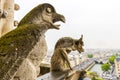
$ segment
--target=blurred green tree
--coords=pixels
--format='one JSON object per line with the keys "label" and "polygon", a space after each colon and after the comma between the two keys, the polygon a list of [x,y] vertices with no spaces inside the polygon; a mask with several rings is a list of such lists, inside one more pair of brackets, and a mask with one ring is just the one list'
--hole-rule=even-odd
{"label": "blurred green tree", "polygon": [[89,58],[93,58],[93,54],[88,54],[87,57]]}
{"label": "blurred green tree", "polygon": [[114,61],[116,57],[115,55],[114,55],[110,57],[109,60],[110,64],[114,64]]}
{"label": "blurred green tree", "polygon": [[103,74],[101,75],[105,74],[105,75],[111,72],[108,71],[111,70],[111,67],[109,63],[106,63],[101,65],[101,70],[102,68]]}

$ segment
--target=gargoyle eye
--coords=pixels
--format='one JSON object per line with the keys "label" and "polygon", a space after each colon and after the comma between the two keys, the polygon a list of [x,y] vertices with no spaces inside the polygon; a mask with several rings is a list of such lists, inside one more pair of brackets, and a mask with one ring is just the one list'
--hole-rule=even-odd
{"label": "gargoyle eye", "polygon": [[51,8],[48,7],[46,10],[49,14],[50,13],[52,12]]}
{"label": "gargoyle eye", "polygon": [[75,45],[78,45],[80,43],[77,41],[76,40]]}

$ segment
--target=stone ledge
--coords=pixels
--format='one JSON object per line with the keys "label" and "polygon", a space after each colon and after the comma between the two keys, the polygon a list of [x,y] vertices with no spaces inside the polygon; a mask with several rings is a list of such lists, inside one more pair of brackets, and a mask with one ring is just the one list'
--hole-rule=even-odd
{"label": "stone ledge", "polygon": [[67,77],[65,76],[68,75],[68,77],[73,75],[76,71],[70,71],[66,72],[51,72],[44,75],[36,79],[39,80],[62,80]]}

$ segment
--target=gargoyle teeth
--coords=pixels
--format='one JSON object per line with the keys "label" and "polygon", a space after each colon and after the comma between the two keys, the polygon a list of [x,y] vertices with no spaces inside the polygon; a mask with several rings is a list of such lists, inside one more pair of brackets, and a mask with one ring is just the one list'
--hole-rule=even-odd
{"label": "gargoyle teeth", "polygon": [[53,23],[55,29],[60,29],[60,25],[61,27],[60,22],[61,21],[56,21],[58,22]]}
{"label": "gargoyle teeth", "polygon": [[54,25],[55,30],[56,29],[61,29],[59,27],[61,26],[59,25]]}
{"label": "gargoyle teeth", "polygon": [[59,27],[60,27],[60,24],[54,26]]}

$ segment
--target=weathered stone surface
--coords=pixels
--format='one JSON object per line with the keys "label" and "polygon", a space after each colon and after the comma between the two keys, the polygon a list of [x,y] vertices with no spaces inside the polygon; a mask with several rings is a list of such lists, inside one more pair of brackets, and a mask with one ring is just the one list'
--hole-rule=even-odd
{"label": "weathered stone surface", "polygon": [[[35,67],[36,67],[30,60],[28,57],[31,53],[32,55],[32,51],[37,50],[35,49],[40,47],[37,47],[37,43],[41,43],[41,42],[46,45],[44,39],[44,35],[42,36],[40,35],[44,33],[42,32],[43,33],[38,32],[42,30],[38,25],[38,27],[36,26],[32,26],[28,28],[27,26],[26,28],[27,24],[22,31],[24,32],[20,33],[22,28],[23,27],[18,28],[7,34],[0,39],[0,45],[1,43],[0,48],[0,78],[3,78],[1,79],[0,80],[8,80],[14,77],[14,75],[18,72],[19,66],[20,68],[23,64],[23,66],[21,70],[23,70],[29,68],[27,69],[31,68],[30,69],[32,68],[34,73],[35,70],[36,72]],[[46,54],[46,52],[42,54],[39,52],[40,55]],[[28,80],[26,79],[19,79],[22,80]],[[29,66],[24,65],[27,64],[29,65]],[[27,34],[27,33],[31,33],[32,34]],[[33,69],[33,64],[34,65],[34,69]],[[41,60],[38,62],[41,62],[42,58]],[[32,67],[30,68],[30,65],[31,65]],[[33,29],[32,27],[33,27],[35,28]],[[45,49],[48,47],[44,46],[46,47]],[[41,57],[44,58],[44,57],[45,56]],[[41,63],[37,64],[40,65],[40,64]],[[32,74],[30,75],[31,77],[32,75]],[[24,71],[27,72],[26,70]],[[30,79],[33,80],[35,79]],[[41,48],[42,50],[42,47]]]}
{"label": "weathered stone surface", "polygon": [[83,39],[83,34],[80,39],[74,39],[70,37],[64,37],[59,39],[56,43],[55,48],[53,54],[51,58],[51,71],[57,71],[55,72],[59,71],[63,71],[72,70],[72,69],[69,58],[68,59],[68,55],[71,51],[75,51],[76,50],[80,53],[84,51],[83,47],[84,43],[82,39]]}
{"label": "weathered stone surface", "polygon": [[7,33],[8,32],[14,29],[14,24],[13,26],[14,18],[14,0],[0,0],[0,37]]}
{"label": "weathered stone surface", "polygon": [[[45,39],[45,36],[41,36],[40,40],[39,40],[31,51],[30,54],[24,61],[18,70],[13,80],[19,79],[17,80],[35,80],[38,75],[39,75],[40,71],[40,67],[39,67],[42,60],[45,56],[46,54],[44,53],[47,53],[47,47]],[[20,76],[22,77],[19,77]]]}

